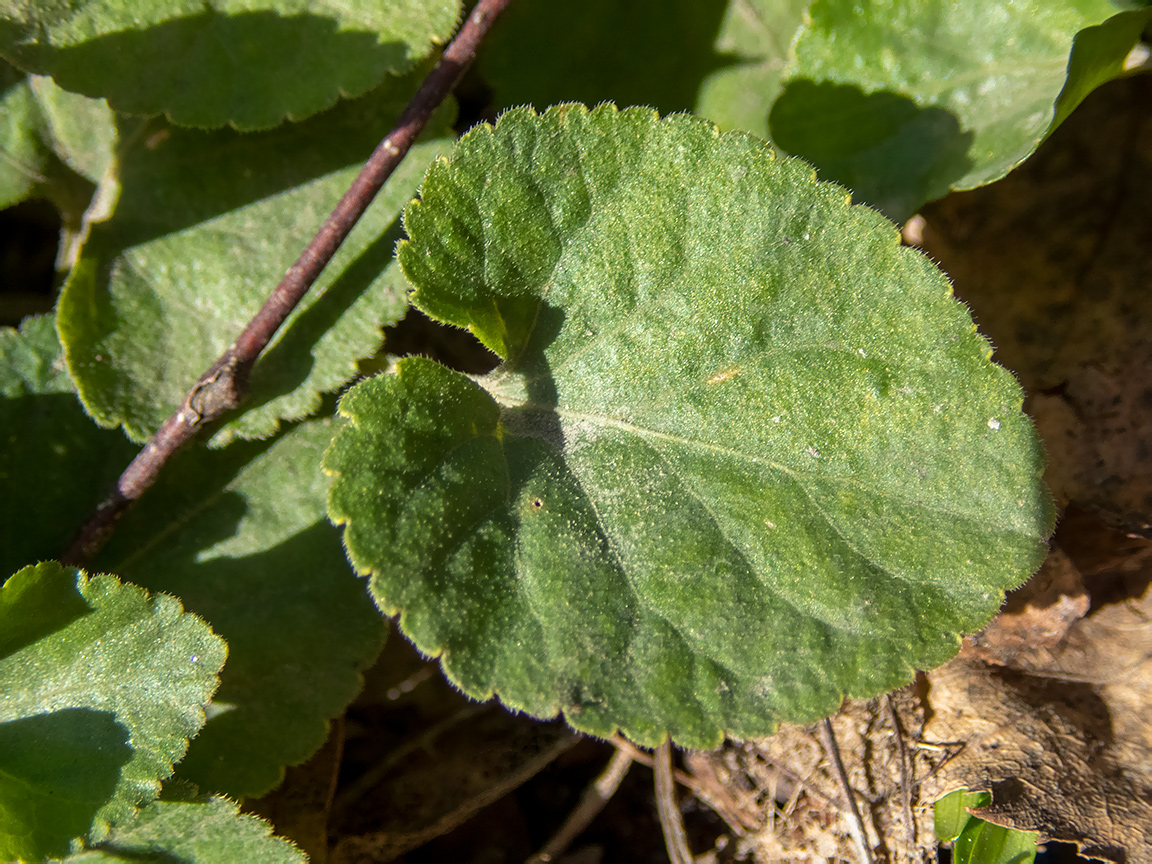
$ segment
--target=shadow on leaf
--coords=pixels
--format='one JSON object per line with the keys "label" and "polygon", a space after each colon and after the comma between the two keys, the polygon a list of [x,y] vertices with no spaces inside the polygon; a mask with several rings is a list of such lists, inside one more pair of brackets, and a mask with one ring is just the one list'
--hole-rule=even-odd
{"label": "shadow on leaf", "polygon": [[492,81],[500,107],[529,103],[541,110],[560,101],[578,101],[591,106],[608,100],[621,105],[648,105],[663,113],[693,110],[701,83],[714,72],[741,62],[741,58],[718,54],[713,50],[728,4],[725,0],[635,0],[624,4],[614,0],[527,0],[512,5],[497,25],[478,59],[482,72]]}
{"label": "shadow on leaf", "polygon": [[789,82],[771,109],[769,123],[773,142],[785,151],[813,163],[821,179],[837,182],[852,190],[854,199],[876,208],[900,224],[928,201],[941,197],[974,165],[968,155],[974,133],[963,130],[954,114],[936,107],[923,108],[907,97],[889,92],[866,93],[854,86],[798,79]]}
{"label": "shadow on leaf", "polygon": [[18,846],[0,845],[0,855],[28,859],[67,856],[70,839],[87,834],[98,811],[113,795],[123,768],[133,756],[128,730],[110,713],[84,708],[71,708],[0,723],[0,809],[4,811],[7,843],[16,843],[12,835],[22,835]]}
{"label": "shadow on leaf", "polygon": [[358,96],[380,83],[389,74],[403,73],[412,63],[409,46],[397,41],[380,42],[378,33],[350,30],[332,18],[308,14],[283,16],[267,10],[228,15],[206,7],[204,12],[143,27],[104,34],[70,46],[58,47],[32,40],[38,34],[31,24],[21,34],[11,23],[0,32],[11,46],[11,59],[27,70],[51,75],[63,88],[94,97],[106,97],[114,109],[129,114],[166,114],[179,125],[208,128],[230,125],[245,131],[272,128],[286,119],[302,119],[330,107],[343,95]]}

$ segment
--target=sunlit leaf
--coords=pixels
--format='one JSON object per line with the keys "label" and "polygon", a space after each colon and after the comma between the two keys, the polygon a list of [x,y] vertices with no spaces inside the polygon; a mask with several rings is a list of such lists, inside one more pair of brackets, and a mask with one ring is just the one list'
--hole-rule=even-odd
{"label": "sunlit leaf", "polygon": [[[122,425],[132,439],[147,439],[178,406],[197,379],[236,338],[320,226],[408,100],[415,81],[407,80],[302,123],[259,134],[181,130],[158,121],[132,135],[133,146],[121,156],[119,199],[111,219],[96,225],[62,293],[57,316],[69,366],[90,414],[104,426]],[[321,393],[338,388],[356,375],[356,361],[375,353],[382,340],[381,329],[402,315],[405,282],[390,259],[400,234],[398,213],[417,185],[429,159],[447,146],[442,139],[416,145],[251,372],[251,396],[241,412],[217,433],[213,443],[271,435],[283,419],[297,419],[317,410]],[[429,136],[445,133],[451,109],[436,117]]]}
{"label": "sunlit leaf", "polygon": [[[997,180],[1033,152],[1054,125],[1090,88],[1074,87],[1056,108],[1065,84],[1074,40],[1081,30],[1103,24],[1118,11],[1108,0],[963,4],[914,0],[881,0],[862,5],[851,0],[815,0],[796,43],[784,90],[771,110],[770,127],[774,144],[815,164],[823,177],[849,186],[860,199],[903,221],[925,202],[955,189],[967,189]],[[1127,48],[1115,39],[1090,39],[1099,51],[1081,51],[1080,85],[1094,80],[1121,61],[1139,36],[1140,27],[1127,25]]]}
{"label": "sunlit leaf", "polygon": [[561,106],[541,116],[519,109],[464,136],[450,159],[435,163],[405,218],[410,240],[398,252],[419,308],[441,321],[468,328],[506,363],[478,382],[417,357],[349,391],[339,410],[348,420],[325,456],[334,481],[328,504],[356,569],[369,574],[375,599],[422,651],[439,656],[449,677],[476,699],[498,694],[508,705],[542,717],[563,711],[575,727],[604,736],[618,729],[649,745],[669,734],[688,747],[767,733],[781,720],[808,721],[834,710],[844,695],[867,696],[898,685],[956,652],[959,633],[979,628],[1042,559],[1052,519],[1039,445],[1012,375],[989,362],[990,351],[941,274],[922,255],[901,247],[895,227],[794,160],[778,160],[762,142],[683,115],[661,121],[649,110]]}
{"label": "sunlit leaf", "polygon": [[109,825],[131,820],[135,807],[156,797],[160,785],[204,721],[204,707],[216,687],[226,652],[224,644],[198,617],[185,613],[174,597],[155,596],[106,574],[93,576],[49,562],[19,570],[0,587],[0,736],[0,859],[35,859],[64,855],[73,839],[89,835],[99,840]]}
{"label": "sunlit leaf", "polygon": [[222,797],[196,801],[158,801],[141,810],[135,819],[102,842],[93,850],[65,858],[66,864],[96,864],[100,862],[149,861],[178,861],[182,864],[218,864],[250,861],[271,864],[304,864],[306,857],[288,841],[270,834],[270,826],[256,816],[239,813],[236,804]]}
{"label": "sunlit leaf", "polygon": [[331,107],[341,96],[361,96],[391,75],[403,74],[451,33],[460,11],[457,0],[392,0],[350,7],[340,3],[293,0],[219,0],[208,5],[152,0],[127,4],[114,0],[86,0],[65,4],[31,4],[17,0],[1,0],[0,5],[0,55],[28,71],[52,76],[63,88],[94,97],[106,97],[115,110],[135,114],[166,114],[177,124],[206,128],[228,125],[247,130],[270,128],[287,119],[302,119]]}

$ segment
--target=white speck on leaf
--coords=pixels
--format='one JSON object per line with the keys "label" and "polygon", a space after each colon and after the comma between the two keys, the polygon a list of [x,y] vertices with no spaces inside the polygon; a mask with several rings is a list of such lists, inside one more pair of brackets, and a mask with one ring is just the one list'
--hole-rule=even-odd
{"label": "white speck on leaf", "polygon": [[995,418],[990,418],[988,421],[988,426],[991,430],[995,431],[1000,429],[1001,425],[1000,421]]}

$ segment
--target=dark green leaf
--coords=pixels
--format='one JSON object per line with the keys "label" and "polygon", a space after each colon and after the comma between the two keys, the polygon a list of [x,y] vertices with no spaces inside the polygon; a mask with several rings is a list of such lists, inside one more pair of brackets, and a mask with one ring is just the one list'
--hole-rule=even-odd
{"label": "dark green leaf", "polygon": [[880,0],[863,5],[850,0],[815,0],[797,42],[785,89],[771,110],[771,139],[781,148],[815,163],[823,178],[847,184],[859,198],[902,222],[926,201],[956,189],[968,189],[997,180],[1032,153],[1053,127],[1058,97],[1064,87],[1074,37],[1085,28],[1102,24],[1117,11],[1107,0],[962,4],[916,0]]}
{"label": "dark green leaf", "polygon": [[[557,102],[578,101],[594,104],[602,101],[653,106],[663,112],[692,110],[702,82],[715,71],[747,64],[747,55],[717,48],[718,38],[733,36],[726,18],[727,0],[526,0],[516,0],[502,16],[478,56],[478,69],[493,88],[496,108],[530,104],[542,109]],[[782,35],[786,45],[791,34]]]}
{"label": "dark green leaf", "polygon": [[223,797],[195,801],[158,801],[141,810],[134,821],[118,830],[92,850],[68,857],[64,864],[98,864],[102,862],[146,861],[164,864],[177,861],[183,864],[224,864],[228,862],[258,862],[262,864],[304,864],[306,857],[288,841],[270,834],[270,826],[255,816],[239,813],[236,805]]}
{"label": "dark green leaf", "polygon": [[834,710],[844,695],[867,696],[894,687],[956,652],[959,633],[980,627],[1042,559],[1052,519],[1039,446],[1012,375],[989,362],[990,351],[941,274],[921,255],[900,246],[896,228],[793,160],[778,161],[764,143],[683,115],[660,121],[651,111],[563,106],[541,116],[519,109],[464,136],[450,159],[435,163],[405,218],[410,239],[398,252],[419,309],[470,331],[507,362],[478,383],[420,358],[353,388],[340,404],[350,422],[333,440],[325,465],[336,477],[328,503],[356,569],[371,574],[371,591],[423,652],[441,656],[446,672],[465,692],[546,717],[562,709],[575,727],[604,736],[619,728],[648,745],[670,734],[689,747],[769,733],[779,720],[808,721]]}
{"label": "dark green leaf", "polygon": [[0,788],[0,859],[39,859],[64,855],[73,839],[87,834],[99,839],[109,826],[130,819],[136,806],[157,796],[160,780],[167,777],[204,721],[204,707],[216,686],[226,652],[224,643],[193,615],[186,614],[174,597],[154,596],[105,574],[91,577],[49,561],[17,572],[0,587],[0,633],[7,634],[0,664]]}
{"label": "dark green leaf", "polygon": [[177,124],[206,128],[229,125],[246,130],[271,128],[286,119],[302,119],[331,107],[342,96],[361,96],[391,75],[404,73],[449,35],[460,13],[457,0],[393,0],[350,7],[336,3],[275,2],[271,0],[222,0],[206,5],[151,0],[126,4],[117,0],[82,0],[72,3],[29,4],[20,0],[1,0],[0,5],[0,54],[26,70],[51,76],[66,89],[94,97],[106,97],[115,110],[135,114],[165,113]]}
{"label": "dark green leaf", "polygon": [[0,328],[0,538],[0,572],[10,573],[29,562],[58,556],[138,450],[120,432],[101,429],[86,415],[65,370],[53,318],[43,316],[26,319],[19,330]]}
{"label": "dark green leaf", "polygon": [[[89,411],[103,426],[122,424],[131,438],[147,439],[178,406],[197,378],[232,343],[312,237],[406,103],[416,81],[410,79],[307,121],[262,134],[179,130],[158,121],[133,135],[134,146],[122,155],[119,200],[112,218],[96,226],[61,295],[58,316],[69,367]],[[301,418],[318,409],[321,393],[339,388],[356,374],[356,360],[374,354],[382,340],[380,329],[402,315],[405,283],[390,259],[400,232],[398,213],[418,184],[428,161],[447,145],[442,139],[416,146],[253,369],[250,398],[242,412],[218,432],[213,443],[273,434],[281,420]],[[445,133],[452,109],[445,109],[434,122],[431,135]]]}
{"label": "dark green leaf", "polygon": [[126,515],[98,562],[143,585],[180,596],[188,609],[204,617],[229,643],[230,654],[206,724],[179,767],[178,776],[194,781],[202,790],[242,797],[263,794],[279,784],[285,766],[306,760],[326,739],[327,721],[340,714],[361,688],[360,672],[375,659],[383,639],[383,623],[359,581],[347,568],[337,532],[324,521],[325,482],[318,462],[331,432],[329,420],[301,424],[269,441],[236,443],[220,451],[190,450],[168,464],[163,477],[148,494],[147,504]]}

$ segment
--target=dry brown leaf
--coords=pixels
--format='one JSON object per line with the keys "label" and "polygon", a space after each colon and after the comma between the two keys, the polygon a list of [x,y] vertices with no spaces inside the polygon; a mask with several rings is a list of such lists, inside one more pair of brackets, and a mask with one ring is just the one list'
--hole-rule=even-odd
{"label": "dry brown leaf", "polygon": [[938,260],[955,282],[957,294],[970,304],[981,329],[995,344],[999,362],[1016,372],[1031,397],[1029,406],[1050,452],[1049,480],[1059,498],[1097,512],[1116,526],[1148,536],[1152,531],[1152,289],[1152,114],[1152,77],[1138,76],[1105,86],[1092,95],[1034,156],[1000,183],[972,192],[953,195],[925,209],[921,232],[925,251]]}
{"label": "dry brown leaf", "polygon": [[934,713],[924,730],[927,737],[965,743],[962,752],[923,786],[925,797],[933,800],[960,786],[993,792],[993,805],[977,814],[998,824],[1025,830],[1038,830],[1047,838],[1079,843],[1085,854],[1117,862],[1152,860],[1152,790],[1123,760],[1125,748],[1117,747],[1110,708],[1092,686],[1059,679],[1037,677],[959,659],[932,673],[929,697]]}
{"label": "dry brown leaf", "polygon": [[[774,737],[730,744],[716,752],[690,754],[685,764],[705,788],[716,777],[739,806],[739,819],[734,819],[730,807],[721,808],[737,837],[736,850],[758,862],[856,862],[858,858],[843,808],[840,787],[820,741],[818,726],[782,726]],[[910,688],[891,694],[900,722],[905,764],[901,769],[901,751],[885,699],[847,702],[832,722],[841,755],[865,823],[865,831],[878,861],[935,861],[937,844],[930,817],[926,821],[916,813],[926,807],[918,802],[917,781],[930,773],[948,754],[947,748],[920,748],[916,743],[923,721],[916,692]],[[905,819],[905,790],[913,819]]]}
{"label": "dry brown leaf", "polygon": [[1047,557],[1040,571],[1019,589],[1009,594],[1001,613],[982,631],[965,639],[961,656],[995,665],[1027,666],[1043,662],[1047,652],[1063,640],[1069,628],[1088,611],[1090,603],[1081,574],[1067,554],[1055,547]]}

